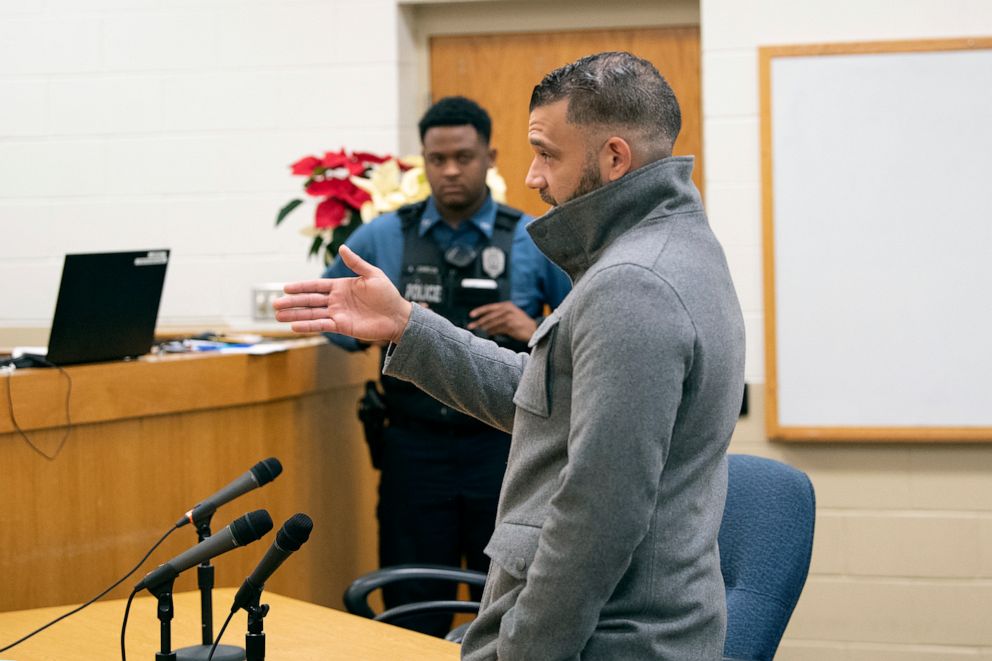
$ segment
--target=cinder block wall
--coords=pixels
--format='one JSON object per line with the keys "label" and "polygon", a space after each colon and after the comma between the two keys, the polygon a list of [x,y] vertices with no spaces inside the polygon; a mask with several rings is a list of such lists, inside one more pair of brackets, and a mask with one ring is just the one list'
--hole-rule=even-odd
{"label": "cinder block wall", "polygon": [[[711,220],[725,246],[745,312],[748,335],[748,381],[752,383],[751,415],[738,428],[731,451],[777,457],[809,472],[818,495],[817,535],[810,579],[777,658],[783,661],[935,661],[992,660],[992,445],[932,444],[775,444],[765,441],[763,418],[764,346],[763,334],[764,312],[761,289],[759,108],[757,48],[762,45],[939,38],[992,35],[992,4],[981,0],[913,0],[895,3],[882,0],[802,0],[797,2],[701,0],[707,201]],[[944,167],[940,160],[939,126],[919,155]]]}
{"label": "cinder block wall", "polygon": [[398,11],[394,0],[220,0],[209,2],[146,0],[14,0],[0,3],[0,296],[0,326],[47,326],[51,320],[64,253],[168,247],[173,249],[160,316],[161,324],[243,324],[250,319],[250,285],[316,276],[322,265],[305,257],[310,242],[297,231],[309,221],[303,208],[274,230],[276,210],[300,191],[300,180],[290,176],[287,165],[303,154],[341,148],[395,153],[401,129],[398,90],[402,59],[397,37]]}

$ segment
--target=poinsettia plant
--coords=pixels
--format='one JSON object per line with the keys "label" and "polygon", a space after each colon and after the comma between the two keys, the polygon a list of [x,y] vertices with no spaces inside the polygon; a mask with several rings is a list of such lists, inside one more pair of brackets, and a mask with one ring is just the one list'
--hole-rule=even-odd
{"label": "poinsettia plant", "polygon": [[292,175],[304,177],[303,188],[308,198],[296,198],[284,205],[277,214],[276,226],[282,223],[290,213],[310,199],[315,203],[313,224],[300,230],[311,239],[309,254],[312,258],[323,252],[324,264],[329,264],[352,232],[363,223],[382,213],[425,198],[430,194],[420,157],[398,158],[357,151],[349,153],[342,148],[339,152],[328,152],[321,158],[312,155],[301,158],[290,166]]}
{"label": "poinsettia plant", "polygon": [[[328,265],[335,257],[340,247],[359,226],[379,215],[427,198],[431,191],[424,169],[423,158],[419,155],[400,158],[356,151],[349,153],[342,148],[339,152],[328,152],[321,158],[312,155],[301,158],[290,166],[293,175],[304,177],[303,188],[308,197],[293,199],[279,210],[276,220],[277,227],[290,213],[310,199],[315,203],[313,223],[300,231],[311,239],[309,257],[318,256],[323,250],[323,262]],[[486,182],[496,202],[505,202],[506,184],[494,166],[488,171]]]}

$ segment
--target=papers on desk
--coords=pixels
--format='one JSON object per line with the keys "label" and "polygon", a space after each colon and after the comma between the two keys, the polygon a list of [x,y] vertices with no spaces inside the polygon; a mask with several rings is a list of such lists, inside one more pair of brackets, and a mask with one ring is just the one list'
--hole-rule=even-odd
{"label": "papers on desk", "polygon": [[47,355],[47,346],[19,346],[13,348],[11,354],[11,358],[18,358],[25,355],[35,355],[43,357]]}
{"label": "papers on desk", "polygon": [[287,344],[280,342],[271,342],[252,345],[245,347],[227,347],[220,350],[223,353],[245,353],[251,355],[265,355],[285,351],[289,348]]}
{"label": "papers on desk", "polygon": [[184,339],[186,340],[168,342],[161,345],[161,352],[172,353],[208,352],[224,354],[266,355],[279,352],[288,351],[289,345],[284,342],[244,342],[222,341],[195,339]]}
{"label": "papers on desk", "polygon": [[239,343],[201,340],[193,339],[184,341],[190,351],[199,352],[210,351],[225,354],[265,355],[288,350],[288,345],[280,342]]}

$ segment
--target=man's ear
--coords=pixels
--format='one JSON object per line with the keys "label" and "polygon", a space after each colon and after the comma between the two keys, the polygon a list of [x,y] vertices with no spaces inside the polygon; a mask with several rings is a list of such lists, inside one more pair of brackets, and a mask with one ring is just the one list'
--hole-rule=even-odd
{"label": "man's ear", "polygon": [[488,149],[488,155],[490,162],[490,167],[495,165],[498,153],[498,151],[494,148]]}
{"label": "man's ear", "polygon": [[618,136],[613,136],[606,141],[601,152],[601,171],[606,181],[615,181],[629,172],[633,167],[633,157],[631,148],[626,140]]}

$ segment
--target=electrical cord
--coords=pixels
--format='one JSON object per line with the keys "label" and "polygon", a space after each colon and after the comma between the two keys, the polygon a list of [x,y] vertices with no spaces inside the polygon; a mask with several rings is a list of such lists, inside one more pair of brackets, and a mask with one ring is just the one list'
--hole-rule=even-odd
{"label": "electrical cord", "polygon": [[[178,527],[173,527],[155,543],[138,563],[135,567],[130,570],[126,575],[92,599],[35,630],[16,641],[0,649],[0,653],[4,652],[25,641],[44,630],[62,620],[76,613],[100,599],[132,575],[165,540]],[[127,606],[130,607],[130,599]],[[123,643],[123,633],[122,635],[122,645]],[[134,593],[131,596],[133,599]]]}
{"label": "electrical cord", "polygon": [[121,657],[122,661],[126,661],[126,655],[125,640],[126,628],[130,609],[133,600],[139,589],[134,589],[128,598],[123,618],[120,641],[121,651]]}
{"label": "electrical cord", "polygon": [[70,401],[72,390],[72,378],[65,369],[38,356],[32,356],[31,360],[43,366],[54,367],[67,379],[67,388],[65,402],[66,427],[62,437],[54,453],[50,455],[35,444],[20,426],[15,416],[12,389],[13,385],[13,374],[16,369],[14,364],[7,366],[7,399],[10,417],[16,431],[22,437],[29,447],[48,461],[54,461],[63,449],[72,429],[72,423],[70,413]]}
{"label": "electrical cord", "polygon": [[207,661],[211,661],[222,637],[226,629],[237,610],[234,610],[229,613],[222,626],[210,650]]}

